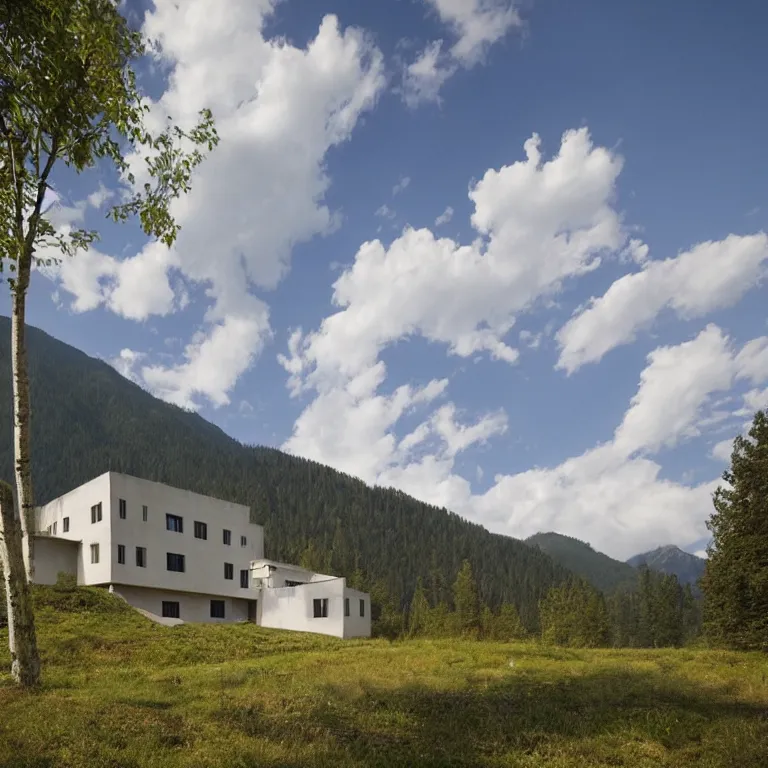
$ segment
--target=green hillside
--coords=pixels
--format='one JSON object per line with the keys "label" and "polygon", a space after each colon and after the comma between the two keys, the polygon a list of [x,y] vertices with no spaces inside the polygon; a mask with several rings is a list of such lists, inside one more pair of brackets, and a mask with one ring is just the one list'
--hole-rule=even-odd
{"label": "green hillside", "polygon": [[[400,603],[407,603],[420,576],[432,603],[449,598],[450,588],[463,558],[471,561],[482,598],[494,608],[506,600],[515,604],[528,627],[536,626],[538,601],[553,584],[561,583],[569,574],[544,553],[517,540],[494,534],[447,511],[421,503],[401,492],[382,488],[371,488],[356,479],[316,463],[290,456],[272,448],[243,446],[200,417],[158,400],[117,373],[112,367],[34,328],[27,328],[32,402],[33,473],[37,504],[45,502],[110,469],[158,481],[251,506],[253,519],[265,526],[266,556],[295,562],[310,541],[331,559],[333,569],[347,576],[358,566],[366,572],[369,586],[378,580]],[[12,480],[10,349],[10,321],[0,316],[0,436],[0,478]]]}
{"label": "green hillside", "polygon": [[596,551],[587,543],[571,537],[552,532],[538,533],[526,539],[526,543],[537,547],[567,569],[581,576],[597,588],[605,592],[612,592],[619,588],[634,587],[637,580],[637,572],[634,567]]}
{"label": "green hillside", "polygon": [[758,768],[768,753],[768,695],[764,654],[697,650],[593,650],[462,640],[341,640],[316,635],[267,630],[252,624],[157,626],[102,589],[36,588],[35,597],[44,679],[42,688],[33,695],[10,684],[6,631],[0,629],[0,767],[9,768],[501,768],[707,767]]}

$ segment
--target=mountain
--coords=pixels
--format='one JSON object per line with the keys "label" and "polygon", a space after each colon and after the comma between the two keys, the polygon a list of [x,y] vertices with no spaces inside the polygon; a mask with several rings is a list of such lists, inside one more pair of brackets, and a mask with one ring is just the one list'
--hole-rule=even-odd
{"label": "mountain", "polygon": [[537,547],[567,569],[581,576],[601,591],[612,592],[621,587],[635,587],[638,572],[631,566],[594,550],[591,545],[578,539],[552,532],[544,533],[540,532],[526,539],[526,543]]}
{"label": "mountain", "polygon": [[626,562],[630,565],[636,567],[645,563],[649,569],[668,574],[675,574],[681,584],[689,583],[694,587],[705,570],[706,560],[684,551],[673,545],[659,547],[652,551],[636,555]]}
{"label": "mountain", "polygon": [[[31,326],[27,328],[32,414],[33,478],[37,504],[42,504],[111,469],[251,506],[253,520],[264,525],[266,557],[296,562],[309,551],[338,573],[349,576],[358,567],[364,571],[368,589],[376,585],[402,605],[407,604],[420,577],[433,604],[448,597],[463,558],[470,559],[482,599],[494,608],[507,601],[515,604],[528,628],[537,627],[539,601],[552,586],[566,581],[570,574],[545,553],[518,540],[492,533],[446,510],[424,504],[397,490],[367,486],[362,481],[311,461],[291,456],[272,448],[243,445],[197,415],[158,400],[116,372],[113,368]],[[12,481],[13,461],[11,431],[10,320],[0,316],[0,478]]]}

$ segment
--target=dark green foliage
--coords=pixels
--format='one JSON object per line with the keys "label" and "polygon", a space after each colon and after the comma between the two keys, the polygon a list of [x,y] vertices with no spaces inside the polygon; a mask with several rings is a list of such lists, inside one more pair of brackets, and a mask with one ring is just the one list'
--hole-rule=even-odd
{"label": "dark green foliage", "polygon": [[525,628],[523,626],[515,606],[505,602],[501,607],[498,615],[493,616],[490,629],[490,639],[498,641],[507,642],[525,639],[527,635]]}
{"label": "dark green foliage", "polygon": [[408,623],[409,635],[414,636],[426,633],[427,626],[430,608],[423,587],[421,579],[419,579],[410,605],[408,617]]}
{"label": "dark green foliage", "polygon": [[713,498],[715,510],[707,525],[713,536],[702,584],[705,595],[705,628],[712,641],[735,648],[768,651],[768,412],[759,411],[755,416],[748,438],[738,436],[734,442],[730,469],[722,475],[726,485],[718,487]]}
{"label": "dark green foliage", "polygon": [[583,579],[575,579],[568,583],[550,590],[540,606],[541,636],[544,641],[559,645],[567,645],[579,647],[603,647],[610,644],[610,622],[604,598],[601,593]]}
{"label": "dark green foliage", "polygon": [[477,591],[477,587],[473,576],[470,562],[465,559],[458,573],[453,588],[455,613],[458,631],[463,635],[476,637],[480,629],[480,603]]}
{"label": "dark green foliage", "polygon": [[636,578],[635,569],[629,565],[594,550],[590,544],[571,537],[552,532],[538,533],[526,539],[526,543],[539,548],[568,570],[584,579],[598,589],[606,593],[612,592],[619,588],[634,585]]}
{"label": "dark green foliage", "polygon": [[[111,469],[252,506],[253,519],[265,526],[266,557],[297,563],[309,542],[320,555],[360,568],[371,582],[381,581],[399,609],[408,604],[420,576],[433,606],[448,598],[451,585],[463,560],[470,561],[481,600],[495,609],[504,602],[514,603],[529,630],[537,627],[537,604],[550,587],[567,579],[568,573],[543,553],[515,539],[494,534],[447,511],[417,501],[397,490],[366,486],[363,482],[318,464],[267,447],[245,447],[197,415],[158,400],[124,378],[106,363],[92,358],[34,328],[27,327],[33,420],[34,484],[37,503],[44,503]],[[0,435],[10,435],[11,392],[9,363],[10,322],[0,317]],[[0,440],[0,478],[12,478],[12,440]]]}

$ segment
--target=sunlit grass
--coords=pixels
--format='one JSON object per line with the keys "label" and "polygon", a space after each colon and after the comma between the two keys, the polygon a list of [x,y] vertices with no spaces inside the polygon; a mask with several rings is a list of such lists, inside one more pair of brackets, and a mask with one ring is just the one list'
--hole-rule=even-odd
{"label": "sunlit grass", "polygon": [[[37,589],[39,633],[46,671],[41,691],[29,695],[13,688],[7,677],[0,678],[0,768],[107,766],[207,767],[220,766],[529,766],[558,768],[592,766],[767,766],[768,762],[768,667],[765,656],[700,650],[602,651],[455,641],[343,641],[311,635],[264,630],[251,625],[159,627],[101,590],[81,589],[68,593]],[[7,637],[0,632],[0,662],[7,668]]]}

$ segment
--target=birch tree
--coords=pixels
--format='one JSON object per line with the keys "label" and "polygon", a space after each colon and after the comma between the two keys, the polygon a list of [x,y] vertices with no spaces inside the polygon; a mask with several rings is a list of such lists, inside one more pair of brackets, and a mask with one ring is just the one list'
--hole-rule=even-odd
{"label": "birch tree", "polygon": [[[5,530],[0,518],[0,536],[22,536],[28,581],[34,577],[34,519],[30,435],[31,408],[24,333],[27,293],[34,264],[49,264],[76,253],[98,239],[98,231],[82,229],[57,230],[48,213],[55,194],[51,175],[61,164],[79,173],[100,164],[112,165],[124,183],[122,200],[107,213],[116,223],[136,216],[144,232],[171,247],[179,230],[170,210],[170,201],[189,190],[193,170],[219,141],[210,110],[202,110],[196,125],[188,131],[172,124],[170,117],[164,130],[153,134],[144,125],[150,108],[137,89],[134,67],[148,51],[148,41],[127,23],[114,0],[0,0],[0,274],[9,284],[12,301],[12,347],[14,467],[19,523],[14,533]],[[146,182],[138,184],[129,157],[143,158]],[[25,641],[17,630],[16,643]],[[6,571],[17,566],[5,562]]]}

